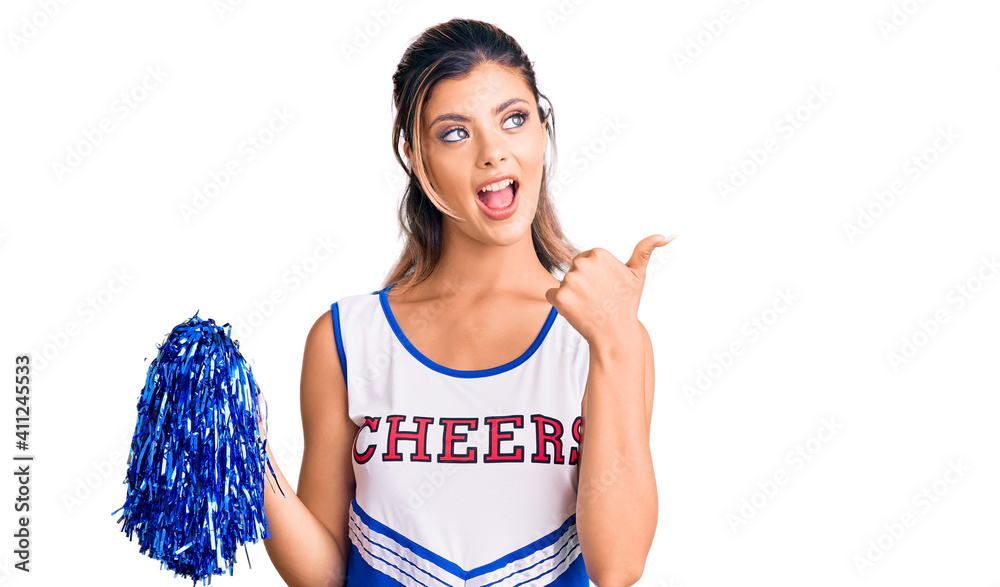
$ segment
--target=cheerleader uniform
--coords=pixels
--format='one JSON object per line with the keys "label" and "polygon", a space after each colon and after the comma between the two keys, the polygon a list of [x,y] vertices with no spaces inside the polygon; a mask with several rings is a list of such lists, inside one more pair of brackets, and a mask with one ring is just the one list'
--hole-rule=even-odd
{"label": "cheerleader uniform", "polygon": [[501,587],[586,586],[590,585],[577,537],[575,507],[577,498],[581,408],[589,367],[589,344],[553,307],[530,347],[514,361],[483,370],[454,370],[430,360],[409,342],[388,306],[387,293],[395,284],[378,291],[344,297],[331,305],[336,346],[348,392],[348,414],[359,429],[352,446],[356,493],[349,507],[350,552],[347,586]]}

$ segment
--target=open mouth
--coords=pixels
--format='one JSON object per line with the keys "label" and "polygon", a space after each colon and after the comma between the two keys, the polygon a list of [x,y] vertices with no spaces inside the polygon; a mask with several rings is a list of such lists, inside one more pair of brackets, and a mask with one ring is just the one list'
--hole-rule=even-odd
{"label": "open mouth", "polygon": [[518,182],[511,178],[509,178],[495,183],[476,193],[477,197],[484,206],[491,210],[499,211],[509,207],[512,203],[519,186]]}

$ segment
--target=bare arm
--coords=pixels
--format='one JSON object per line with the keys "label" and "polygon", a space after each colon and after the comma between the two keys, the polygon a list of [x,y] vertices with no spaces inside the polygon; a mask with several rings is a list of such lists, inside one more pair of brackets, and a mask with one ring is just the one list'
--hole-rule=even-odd
{"label": "bare arm", "polygon": [[580,452],[580,476],[577,505],[577,526],[581,550],[592,582],[601,586],[633,585],[641,578],[655,532],[658,513],[658,499],[649,440],[654,388],[654,369],[651,340],[644,326],[636,320],[634,327],[622,332],[619,338],[590,346],[591,357],[586,392],[586,408]]}
{"label": "bare arm", "polygon": [[313,325],[306,339],[302,370],[300,398],[304,436],[304,451],[297,492],[293,492],[277,465],[269,444],[267,451],[284,497],[275,485],[268,470],[264,484],[264,508],[272,538],[263,541],[267,552],[279,574],[289,586],[340,586],[346,583],[347,562],[350,546],[348,535],[349,503],[356,493],[350,447],[358,429],[349,418],[347,410],[347,393],[334,340],[331,312],[327,311]]}

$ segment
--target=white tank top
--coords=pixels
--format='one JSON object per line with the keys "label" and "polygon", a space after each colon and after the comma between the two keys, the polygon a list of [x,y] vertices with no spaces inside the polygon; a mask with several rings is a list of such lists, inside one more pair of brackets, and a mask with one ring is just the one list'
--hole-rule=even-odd
{"label": "white tank top", "polygon": [[391,285],[379,291],[345,297],[331,305],[336,345],[347,387],[349,417],[359,428],[352,447],[356,494],[350,505],[349,533],[352,545],[348,566],[348,586],[375,585],[500,587],[589,586],[576,532],[575,516],[582,400],[589,368],[589,344],[553,307],[530,347],[514,361],[485,370],[454,370],[431,361],[408,341],[386,301]]}

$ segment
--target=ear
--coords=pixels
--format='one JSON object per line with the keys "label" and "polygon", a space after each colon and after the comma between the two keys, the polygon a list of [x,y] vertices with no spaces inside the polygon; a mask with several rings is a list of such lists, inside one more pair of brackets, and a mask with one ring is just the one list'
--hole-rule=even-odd
{"label": "ear", "polygon": [[410,151],[410,147],[408,142],[404,142],[404,153],[407,159],[411,161],[412,161],[412,159]]}

